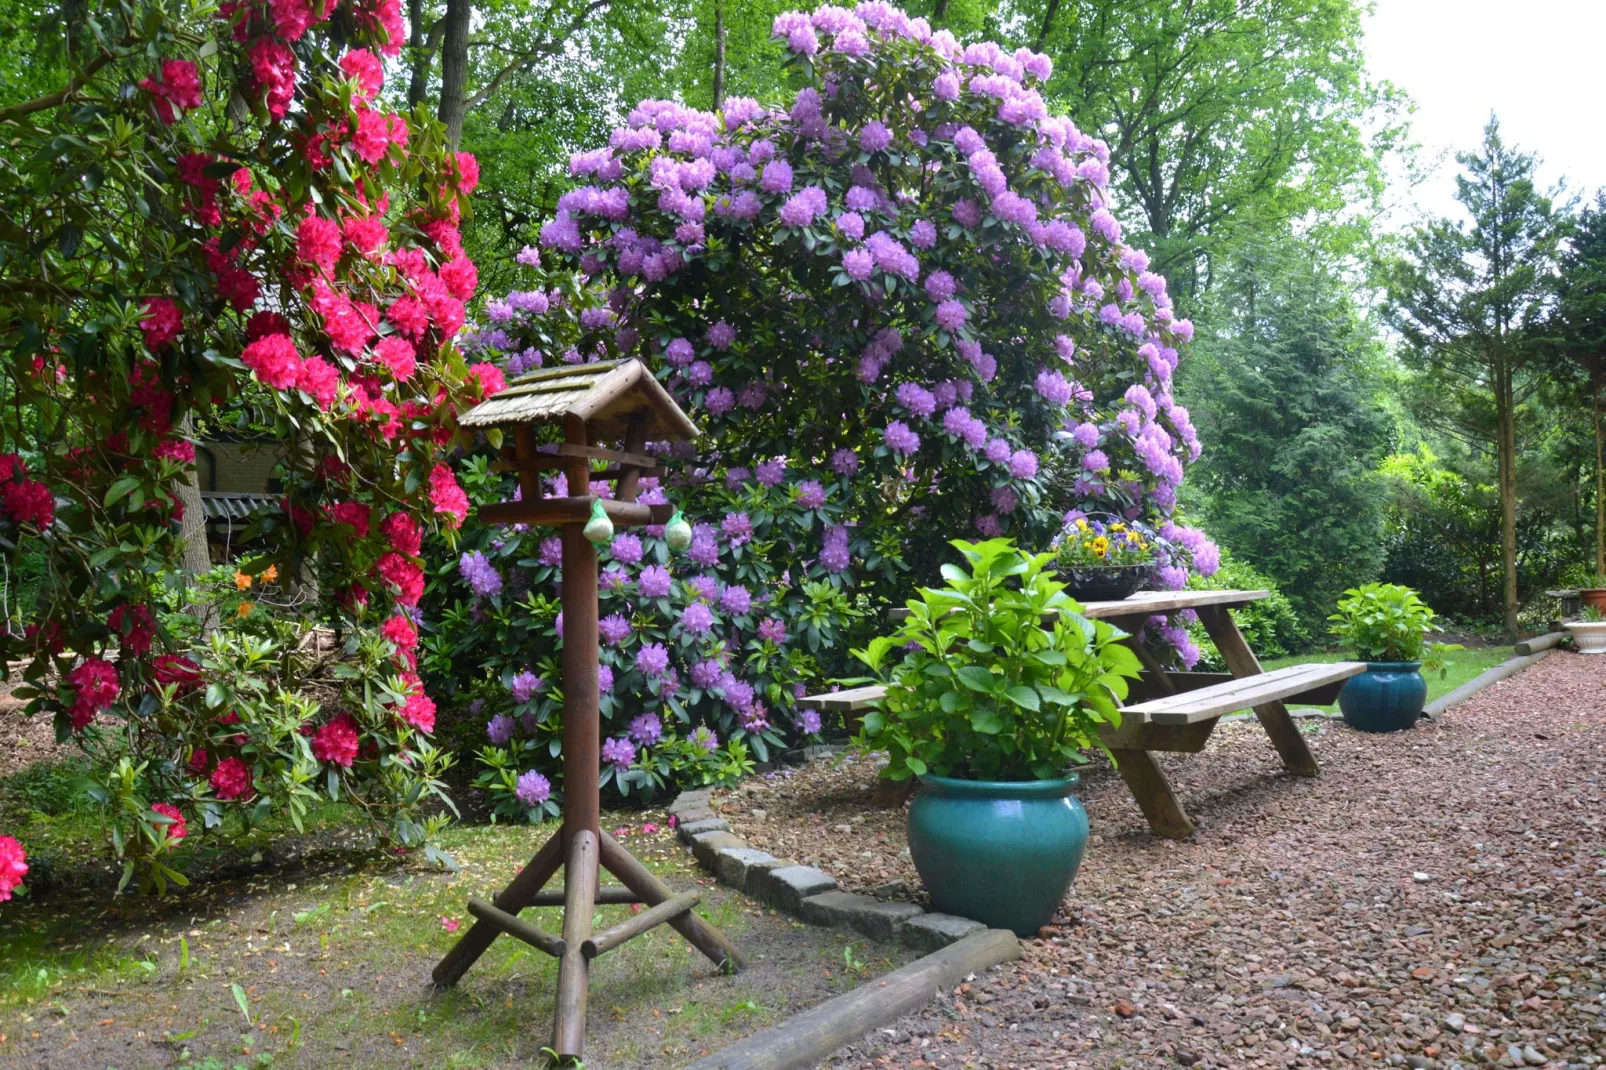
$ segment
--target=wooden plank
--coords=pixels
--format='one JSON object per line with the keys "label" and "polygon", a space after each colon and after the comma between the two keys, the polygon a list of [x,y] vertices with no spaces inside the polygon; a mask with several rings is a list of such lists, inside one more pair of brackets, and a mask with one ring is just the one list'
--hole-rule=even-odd
{"label": "wooden plank", "polygon": [[[601,834],[601,862],[604,867],[646,902],[654,906],[673,898],[667,886],[604,830]],[[734,973],[746,969],[746,956],[717,929],[693,911],[686,911],[669,920],[670,925],[716,965]]]}
{"label": "wooden plank", "polygon": [[1230,677],[1214,685],[1189,692],[1151,699],[1125,707],[1126,711],[1141,714],[1176,712],[1197,712],[1219,714],[1249,707],[1232,705],[1240,695],[1249,695],[1268,688],[1274,689],[1285,684],[1298,690],[1314,685],[1308,682],[1313,676],[1303,665],[1252,678]]}
{"label": "wooden plank", "polygon": [[642,453],[571,443],[563,443],[541,449],[540,453],[549,456],[590,459],[644,468],[657,467],[659,463],[657,458]]}
{"label": "wooden plank", "polygon": [[1248,677],[1238,677],[1227,683],[1138,703],[1123,709],[1123,714],[1136,714],[1156,723],[1181,724],[1238,711],[1311,690],[1323,684],[1346,679],[1365,670],[1364,662],[1299,665]]}
{"label": "wooden plank", "polygon": [[1099,736],[1112,751],[1119,749],[1174,753],[1200,753],[1203,749],[1220,719],[1213,718],[1183,725],[1155,724],[1133,718],[1125,720],[1118,729],[1104,724],[1099,727]]}
{"label": "wooden plank", "polygon": [[[1318,775],[1319,766],[1281,699],[1274,699],[1254,707],[1257,718],[1278,752],[1287,770],[1296,775],[1311,777]],[[1199,609],[1200,619],[1229,669],[1237,676],[1251,676],[1262,673],[1261,666],[1226,609],[1217,605]],[[1345,663],[1356,667],[1355,672],[1364,671],[1364,663]]]}
{"label": "wooden plank", "polygon": [[870,707],[885,696],[886,686],[877,684],[803,697],[796,700],[797,708],[834,712],[852,712]]}
{"label": "wooden plank", "polygon": [[683,893],[628,918],[622,922],[593,936],[582,944],[582,953],[589,959],[594,959],[629,940],[690,910],[700,902],[700,894],[695,891]]}
{"label": "wooden plank", "polygon": [[[562,846],[563,837],[561,832],[550,837],[531,860],[494,900],[494,905],[502,911],[515,914],[533,902],[542,888],[563,861]],[[494,941],[500,930],[477,920],[439,962],[432,973],[434,986],[444,989],[453,986]]]}
{"label": "wooden plank", "polygon": [[[610,885],[598,888],[594,901],[596,905],[630,905],[642,903],[641,897],[621,886]],[[540,892],[527,904],[530,908],[563,906],[565,901],[565,893],[560,891]]]}
{"label": "wooden plank", "polygon": [[468,912],[476,918],[498,930],[554,957],[561,958],[567,948],[563,939],[540,928],[534,924],[500,910],[476,897],[470,897],[467,906]]}
{"label": "wooden plank", "polygon": [[[589,960],[582,952],[582,946],[590,938],[597,881],[599,854],[597,834],[590,828],[580,827],[568,832],[569,852],[565,866],[564,951],[559,960],[557,1000],[552,1047],[562,1057],[578,1060],[583,1053],[589,981]],[[596,798],[596,787],[592,785],[592,800]],[[571,805],[574,801],[570,796],[565,802]]]}
{"label": "wooden plank", "polygon": [[1083,602],[1083,616],[1100,619],[1133,614],[1139,612],[1150,615],[1211,606],[1238,606],[1269,597],[1269,590],[1185,590],[1171,592],[1151,591],[1139,592],[1126,599]]}
{"label": "wooden plank", "polygon": [[594,501],[601,500],[605,513],[617,528],[667,523],[675,510],[671,504],[653,505],[587,496],[513,501],[489,504],[479,507],[478,516],[482,522],[489,524],[523,524],[535,526],[560,526],[583,523],[589,519]]}
{"label": "wooden plank", "polygon": [[[1290,666],[1271,672],[1245,677],[1229,676],[1213,685],[1175,696],[1176,701],[1186,703],[1184,695],[1202,697],[1206,695],[1221,696],[1253,692],[1277,685],[1314,687],[1325,681],[1346,678],[1357,671],[1352,667],[1363,663],[1339,662],[1331,663],[1317,662]],[[1172,699],[1153,699],[1153,704],[1156,708]]]}
{"label": "wooden plank", "polygon": [[[570,459],[555,456],[537,456],[528,462],[508,461],[497,461],[488,466],[490,471],[526,474],[565,468]],[[668,469],[660,465],[651,467],[610,467],[590,473],[593,480],[613,480],[632,474],[642,477],[665,478]],[[532,500],[533,495],[525,495],[523,500]]]}
{"label": "wooden plank", "polygon": [[[1269,590],[1185,590],[1173,592],[1139,592],[1124,600],[1092,601],[1082,603],[1082,615],[1092,619],[1107,619],[1158,614],[1211,606],[1239,606],[1269,597]],[[891,621],[907,621],[911,612],[905,607],[893,607],[888,614]]]}
{"label": "wooden plank", "polygon": [[1185,839],[1195,831],[1195,827],[1181,806],[1173,790],[1153,756],[1145,749],[1112,749],[1118,770],[1155,834],[1167,839]]}
{"label": "wooden plank", "polygon": [[971,976],[984,974],[990,967],[1020,958],[1020,940],[1007,930],[984,930],[814,1007],[694,1063],[686,1070],[801,1070],[815,1066],[840,1047],[927,1006],[936,995]]}

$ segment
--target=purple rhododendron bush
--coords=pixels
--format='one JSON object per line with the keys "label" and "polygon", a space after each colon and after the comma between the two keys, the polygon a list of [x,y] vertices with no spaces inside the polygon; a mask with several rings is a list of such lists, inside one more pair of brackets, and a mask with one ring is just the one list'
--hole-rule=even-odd
{"label": "purple rhododendron bush", "polygon": [[[222,5],[108,6],[64,92],[0,109],[0,310],[5,438],[21,450],[0,455],[0,549],[44,555],[47,575],[23,633],[0,637],[0,654],[23,667],[15,695],[89,754],[115,855],[159,887],[182,878],[163,861],[198,826],[234,833],[275,816],[299,823],[320,798],[358,804],[392,844],[421,845],[442,821],[421,815],[451,757],[431,743],[436,708],[413,671],[425,530],[459,525],[470,505],[446,462],[456,437],[455,414],[501,384],[495,367],[468,368],[454,345],[477,281],[457,228],[479,170],[472,157],[447,150],[439,125],[421,111],[405,117],[382,104],[383,57],[398,55],[405,37],[396,0],[230,0]],[[177,610],[203,593],[184,584],[185,484],[193,479],[198,434],[205,428],[268,428],[286,447],[283,502],[255,518],[241,585],[277,576],[282,589],[317,580],[321,608],[345,638],[332,672],[315,682],[295,648],[312,620],[248,605],[200,635]],[[21,848],[0,836],[0,899],[14,887]]]}
{"label": "purple rhododendron bush", "polygon": [[[781,15],[773,25],[806,85],[779,108],[737,97],[713,114],[662,101],[641,102],[603,148],[572,157],[573,186],[520,260],[526,283],[487,306],[471,345],[500,361],[507,373],[631,355],[646,360],[705,433],[698,442],[663,449],[670,474],[647,484],[646,501],[674,500],[696,523],[689,553],[672,559],[659,530],[615,538],[601,577],[604,710],[611,778],[622,787],[734,776],[753,750],[763,758],[788,734],[818,731],[817,716],[793,711],[793,698],[843,670],[860,621],[934,578],[952,537],[1011,535],[1027,546],[1046,547],[1069,518],[1097,510],[1147,522],[1177,548],[1159,575],[1168,588],[1216,567],[1216,549],[1198,532],[1171,523],[1177,488],[1200,443],[1170,384],[1192,324],[1174,315],[1163,278],[1127,243],[1107,197],[1108,147],[1047,110],[1039,90],[1052,71],[1046,55],[960,42],[881,2]],[[506,810],[536,813],[545,791],[520,794],[521,777],[556,770],[557,545],[549,532],[473,528],[464,553],[433,591],[424,668],[472,703],[487,783]],[[514,480],[474,461],[464,483],[479,502],[514,497]],[[1156,618],[1154,640],[1188,661],[1197,656],[1184,628]]]}

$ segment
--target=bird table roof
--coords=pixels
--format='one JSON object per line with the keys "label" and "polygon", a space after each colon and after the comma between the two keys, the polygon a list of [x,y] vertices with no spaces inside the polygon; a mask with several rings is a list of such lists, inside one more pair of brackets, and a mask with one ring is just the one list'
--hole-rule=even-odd
{"label": "bird table roof", "polygon": [[539,370],[514,379],[507,388],[460,416],[459,423],[468,428],[559,422],[569,415],[584,420],[599,440],[621,438],[632,421],[645,417],[645,437],[651,440],[690,440],[700,432],[641,361],[633,358]]}

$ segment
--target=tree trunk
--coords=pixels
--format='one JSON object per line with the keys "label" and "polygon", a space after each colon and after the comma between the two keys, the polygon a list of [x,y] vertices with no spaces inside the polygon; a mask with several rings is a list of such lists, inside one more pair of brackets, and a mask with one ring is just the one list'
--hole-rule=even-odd
{"label": "tree trunk", "polygon": [[[197,464],[190,464],[186,477],[178,482],[174,488],[184,511],[181,527],[181,536],[184,540],[184,567],[187,574],[186,584],[194,583],[212,567],[206,536],[205,514],[201,498]],[[198,602],[191,602],[185,611],[201,620],[203,633],[213,631],[217,624],[215,614]],[[192,425],[187,416],[181,423],[182,433],[189,435]]]}
{"label": "tree trunk", "polygon": [[433,56],[426,47],[425,0],[408,0],[409,27],[408,58],[410,73],[407,100],[409,108],[415,107],[425,99]]}
{"label": "tree trunk", "polygon": [[931,19],[932,25],[938,25],[944,20],[948,6],[949,0],[936,0],[932,13]]}
{"label": "tree trunk", "polygon": [[1052,27],[1060,5],[1060,0],[1049,0],[1038,32],[1034,49],[1041,52]]}
{"label": "tree trunk", "polygon": [[715,50],[713,76],[713,111],[722,108],[725,96],[726,48],[726,30],[722,4],[716,4],[715,13]]}
{"label": "tree trunk", "polygon": [[1516,563],[1516,465],[1514,392],[1510,374],[1502,355],[1496,359],[1494,381],[1497,422],[1498,489],[1501,514],[1501,551],[1503,571],[1503,606],[1505,631],[1514,642],[1517,637],[1518,593]]}
{"label": "tree trunk", "polygon": [[453,150],[459,148],[468,99],[467,84],[468,49],[472,7],[472,0],[446,0],[441,55],[441,95],[438,113],[440,119],[446,127],[448,143]]}
{"label": "tree trunk", "polygon": [[1592,386],[1594,418],[1593,422],[1595,450],[1595,569],[1597,576],[1606,574],[1606,475],[1603,470],[1603,446],[1600,383],[1595,381]]}

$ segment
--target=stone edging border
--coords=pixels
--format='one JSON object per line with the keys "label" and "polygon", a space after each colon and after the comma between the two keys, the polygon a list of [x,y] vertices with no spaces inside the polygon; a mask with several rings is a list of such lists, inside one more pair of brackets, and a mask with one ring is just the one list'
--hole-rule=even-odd
{"label": "stone edging border", "polygon": [[722,884],[812,924],[849,929],[878,942],[897,942],[929,954],[987,929],[982,923],[958,916],[927,911],[913,903],[886,900],[840,890],[834,877],[815,867],[803,865],[754,848],[730,831],[730,824],[713,811],[711,789],[698,789],[680,793],[666,809],[675,818],[678,837],[690,847],[697,862]]}

